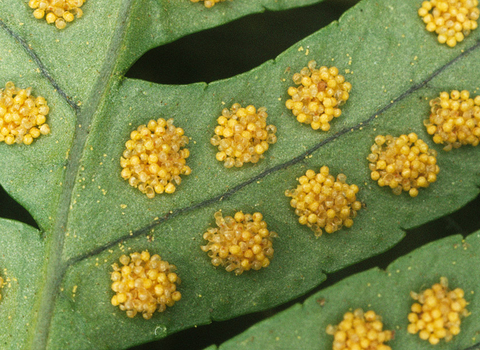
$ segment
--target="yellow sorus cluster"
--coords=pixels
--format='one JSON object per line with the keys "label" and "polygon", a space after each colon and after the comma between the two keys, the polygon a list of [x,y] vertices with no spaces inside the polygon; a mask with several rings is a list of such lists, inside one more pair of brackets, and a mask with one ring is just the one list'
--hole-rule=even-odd
{"label": "yellow sorus cluster", "polygon": [[[4,281],[2,277],[0,277],[0,290],[3,286]],[[2,297],[0,293],[0,301]]]}
{"label": "yellow sorus cluster", "polygon": [[241,211],[236,213],[233,217],[229,216],[223,217],[221,211],[215,213],[215,216],[217,228],[209,228],[202,238],[209,241],[207,245],[200,247],[204,252],[208,252],[211,261],[214,266],[223,265],[228,272],[234,271],[236,275],[240,274],[251,269],[258,270],[269,265],[274,253],[272,245],[272,238],[277,237],[276,233],[267,229],[267,223],[264,221],[261,213],[257,212],[253,214],[245,214]]}
{"label": "yellow sorus cluster", "polygon": [[131,318],[135,317],[137,313],[141,313],[145,319],[150,319],[155,311],[161,312],[165,311],[166,306],[172,306],[181,299],[181,293],[176,290],[176,284],[180,282],[180,278],[173,271],[177,270],[175,266],[170,264],[166,261],[162,261],[160,256],[156,254],[151,257],[147,250],[141,253],[137,252],[130,254],[130,258],[126,255],[122,255],[119,260],[122,266],[120,268],[116,262],[112,266],[114,271],[111,274],[112,283],[111,288],[116,293],[111,300],[111,304],[119,307],[122,311],[126,311],[127,316]]}
{"label": "yellow sorus cluster", "polygon": [[476,96],[475,99],[470,98],[470,93],[465,90],[462,91],[452,90],[449,96],[448,92],[441,92],[440,97],[430,101],[431,110],[430,119],[424,121],[428,134],[433,135],[433,141],[438,144],[443,143],[447,143],[443,150],[449,151],[454,148],[469,144],[475,146],[479,145],[480,137],[480,96]]}
{"label": "yellow sorus cluster", "polygon": [[55,23],[55,26],[59,29],[65,29],[67,22],[71,22],[75,19],[75,15],[78,18],[82,17],[83,12],[80,8],[84,5],[84,0],[29,0],[29,7],[36,10],[33,12],[34,18],[41,19],[45,17],[48,24]]}
{"label": "yellow sorus cluster", "polygon": [[130,185],[137,188],[149,198],[154,198],[156,194],[175,192],[176,186],[181,183],[180,175],[189,175],[191,171],[190,167],[186,165],[186,159],[190,154],[188,149],[184,148],[188,143],[188,137],[184,136],[184,129],[173,126],[173,119],[166,120],[160,117],[158,120],[150,120],[147,125],[141,125],[135,130],[131,132],[130,139],[125,143],[126,149],[121,157],[120,162],[122,169],[121,176],[128,181]]}
{"label": "yellow sorus cluster", "polygon": [[312,229],[317,237],[322,236],[322,227],[328,233],[332,233],[342,228],[342,226],[349,227],[353,226],[353,220],[362,206],[360,202],[356,200],[356,195],[359,190],[358,186],[354,184],[350,185],[346,183],[346,176],[343,174],[339,174],[336,179],[330,174],[328,166],[323,166],[318,174],[313,170],[307,170],[306,174],[298,179],[299,184],[295,190],[287,190],[284,194],[288,197],[292,197],[290,203],[299,217],[299,224],[306,225]]}
{"label": "yellow sorus cluster", "polygon": [[215,134],[210,141],[212,145],[217,146],[219,151],[216,155],[217,161],[224,161],[225,168],[230,168],[234,166],[239,167],[246,163],[256,163],[262,158],[264,153],[269,149],[269,145],[276,143],[277,139],[275,134],[277,130],[274,125],[267,125],[266,120],[268,116],[264,107],[257,109],[252,105],[243,108],[237,103],[232,105],[231,109],[223,109],[222,114],[217,120],[219,125],[215,129]]}
{"label": "yellow sorus cluster", "polygon": [[412,198],[418,196],[418,188],[427,187],[432,183],[436,181],[439,170],[436,158],[437,154],[435,150],[429,148],[427,144],[414,133],[408,135],[402,135],[398,137],[378,135],[375,139],[375,143],[371,148],[371,153],[367,158],[370,163],[369,167],[371,171],[371,179],[378,182],[380,186],[388,186],[392,189],[394,194],[398,195],[407,190]]}
{"label": "yellow sorus cluster", "polygon": [[326,333],[334,336],[334,340],[332,350],[391,350],[391,347],[383,344],[392,339],[392,331],[383,331],[383,324],[380,316],[371,310],[364,313],[363,309],[358,309],[353,312],[349,312],[345,313],[344,318],[338,326],[327,325]]}
{"label": "yellow sorus cluster", "polygon": [[338,68],[334,67],[327,68],[325,65],[316,70],[316,62],[312,60],[308,63],[308,67],[304,67],[300,72],[293,75],[293,82],[299,86],[288,88],[288,95],[292,97],[286,101],[286,107],[291,110],[294,115],[300,123],[310,124],[314,130],[320,129],[327,132],[330,128],[330,123],[333,118],[341,116],[341,111],[339,107],[348,100],[350,91],[352,86],[349,82],[345,82],[344,76],[338,74]]}
{"label": "yellow sorus cluster", "polygon": [[45,99],[41,96],[35,97],[31,95],[31,88],[24,89],[16,88],[13,82],[7,82],[4,89],[0,89],[0,142],[4,141],[6,144],[11,145],[14,143],[30,145],[33,141],[41,135],[46,135],[50,133],[50,129],[46,123],[46,117],[49,112],[49,108]]}
{"label": "yellow sorus cluster", "polygon": [[419,333],[419,337],[424,340],[428,340],[433,345],[439,343],[440,339],[444,339],[448,342],[456,335],[460,333],[461,317],[470,315],[466,308],[467,303],[464,297],[464,291],[458,287],[452,291],[448,288],[448,281],[446,277],[441,277],[440,282],[435,284],[430,288],[419,294],[411,291],[411,297],[419,302],[413,304],[411,308],[412,313],[408,315],[409,324],[407,329],[409,333],[414,334]]}
{"label": "yellow sorus cluster", "polygon": [[478,6],[478,0],[431,0],[422,2],[422,7],[418,10],[418,14],[422,17],[428,31],[437,33],[439,43],[446,44],[451,47],[456,46],[457,42],[461,42],[470,32],[478,27],[477,21],[479,17],[480,13]]}
{"label": "yellow sorus cluster", "polygon": [[200,1],[204,1],[204,5],[206,8],[210,8],[214,6],[215,4],[226,0],[192,0],[190,1],[196,3]]}

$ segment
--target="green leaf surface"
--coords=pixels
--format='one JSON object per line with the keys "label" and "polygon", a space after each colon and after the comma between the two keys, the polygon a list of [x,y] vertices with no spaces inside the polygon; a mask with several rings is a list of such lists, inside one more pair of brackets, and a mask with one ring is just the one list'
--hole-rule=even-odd
{"label": "green leaf surface", "polygon": [[32,318],[36,316],[35,309],[32,316],[32,305],[37,304],[39,295],[37,287],[41,282],[45,255],[44,248],[37,230],[18,222],[0,219],[0,245],[1,249],[0,258],[0,274],[5,282],[0,288],[1,299],[0,306],[0,326],[3,330],[0,344],[3,349],[14,348],[27,341]]}
{"label": "green leaf surface", "polygon": [[[306,293],[324,281],[325,275],[384,251],[396,244],[408,229],[455,211],[479,194],[480,177],[479,148],[467,147],[447,153],[433,145],[422,124],[429,111],[428,101],[443,90],[466,89],[474,93],[479,90],[480,68],[479,31],[475,32],[454,49],[438,45],[416,14],[418,1],[363,1],[333,24],[297,44],[274,60],[242,75],[213,83],[178,86],[161,85],[121,77],[127,67],[149,48],[265,8],[277,10],[292,7],[292,1],[261,1],[237,0],[216,5],[211,11],[189,1],[133,2],[86,2],[84,16],[61,31],[33,18],[27,5],[8,0],[0,3],[0,83],[12,80],[19,86],[30,86],[49,101],[51,134],[36,141],[31,147],[0,145],[0,184],[33,215],[42,232],[17,237],[22,250],[43,259],[35,272],[36,295],[22,310],[28,317],[12,317],[12,324],[30,323],[22,343],[8,343],[8,334],[0,334],[10,349],[95,349],[122,348],[157,339],[182,329],[273,307]],[[159,195],[152,201],[121,179],[119,159],[131,130],[157,117],[173,118],[191,139],[189,165],[193,170],[173,195]],[[182,280],[182,301],[151,320],[131,319],[110,304],[111,295],[109,273],[120,254],[147,249],[176,265]],[[226,213],[262,211],[269,227],[280,235],[274,242],[275,256],[269,268],[236,276],[214,268],[200,248],[203,232],[214,223],[213,213],[221,208]],[[309,229],[300,225],[283,191],[296,186],[296,179],[310,168],[317,169],[327,164],[333,173],[345,172],[348,182],[360,186],[359,199],[365,203],[352,228],[316,239]],[[396,196],[369,180],[366,157],[376,134],[398,134],[414,132],[440,152],[438,181],[414,199],[406,195]],[[268,107],[269,121],[278,127],[278,141],[257,165],[228,170],[215,160],[215,148],[208,143],[221,110],[236,102]],[[321,64],[337,66],[353,86],[351,97],[327,134],[299,124],[284,105],[292,75],[313,58]],[[10,250],[9,245],[0,245],[0,255]],[[319,1],[295,1],[295,7]],[[9,276],[20,281],[27,275],[19,270],[21,276]],[[0,307],[7,307],[7,294]],[[114,340],[104,334],[115,334]]]}
{"label": "green leaf surface", "polygon": [[[395,331],[394,339],[387,343],[393,349],[431,349],[432,345],[427,341],[421,340],[418,335],[411,335],[406,330],[409,323],[407,316],[414,301],[410,298],[410,291],[419,292],[439,282],[441,276],[448,277],[450,289],[461,288],[465,291],[465,298],[469,304],[467,308],[471,315],[462,320],[461,333],[450,342],[442,341],[434,347],[439,350],[466,349],[471,350],[478,349],[480,342],[480,278],[472,272],[471,267],[480,265],[480,230],[464,239],[459,235],[446,238],[430,243],[395,261],[385,270],[375,268],[349,277],[311,296],[302,304],[297,304],[278,314],[257,324],[238,336],[219,346],[218,350],[239,349],[307,349],[332,350],[333,336],[327,335],[325,331],[328,324],[337,325],[342,320],[345,312],[359,308],[365,310],[373,310],[383,318],[384,329]],[[214,350],[218,348],[213,346],[209,350]]]}

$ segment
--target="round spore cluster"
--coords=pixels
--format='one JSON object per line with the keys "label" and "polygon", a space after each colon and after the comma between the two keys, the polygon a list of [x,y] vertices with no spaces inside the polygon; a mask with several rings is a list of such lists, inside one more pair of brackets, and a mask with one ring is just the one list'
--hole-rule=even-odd
{"label": "round spore cluster", "polygon": [[175,192],[176,186],[180,185],[181,181],[180,175],[189,175],[191,171],[190,167],[186,165],[186,160],[190,154],[188,149],[184,148],[189,142],[188,138],[184,134],[184,129],[173,126],[173,119],[166,120],[160,117],[158,120],[150,120],[147,125],[141,125],[135,130],[131,132],[130,139],[125,144],[126,148],[120,160],[122,169],[121,174],[122,178],[128,181],[130,185],[137,188],[149,198],[154,198],[156,194]]}
{"label": "round spore cluster", "polygon": [[330,123],[332,119],[341,116],[340,106],[344,104],[349,98],[349,93],[352,87],[350,83],[345,81],[344,76],[340,75],[338,68],[322,66],[318,70],[316,67],[316,62],[312,60],[308,63],[308,67],[304,67],[300,72],[293,75],[293,80],[297,87],[292,86],[288,88],[288,95],[292,97],[286,101],[286,107],[291,110],[293,114],[300,123],[309,124],[315,130],[320,129],[327,132],[330,128]]}
{"label": "round spore cluster", "polygon": [[215,213],[216,228],[210,228],[204,233],[203,238],[209,242],[200,248],[205,252],[208,252],[211,262],[215,266],[223,265],[228,272],[234,271],[236,275],[240,274],[251,269],[256,270],[269,266],[274,253],[272,245],[272,238],[277,237],[276,233],[267,229],[267,223],[264,221],[261,213],[257,212],[253,214],[245,214],[241,211],[236,213],[233,217],[229,216],[223,217],[221,211]]}
{"label": "round spore cluster", "polygon": [[126,311],[127,316],[131,318],[135,317],[137,313],[142,313],[143,318],[150,319],[155,311],[161,312],[165,311],[166,306],[172,306],[181,299],[181,293],[176,290],[176,284],[180,284],[180,279],[175,272],[176,267],[162,260],[160,256],[156,254],[151,256],[146,250],[141,253],[137,252],[130,254],[130,257],[126,255],[122,255],[119,260],[121,267],[116,263],[112,264],[113,270],[111,277],[112,283],[111,288],[116,293],[111,300],[111,304],[119,307],[121,311]]}
{"label": "round spore cluster", "polygon": [[48,24],[54,23],[57,29],[64,29],[68,23],[74,21],[75,17],[78,18],[82,17],[83,13],[82,7],[85,1],[83,0],[29,0],[29,7],[36,10],[33,12],[34,18],[40,19],[44,18]]}
{"label": "round spore cluster", "polygon": [[217,161],[223,161],[226,168],[241,167],[246,163],[257,163],[260,159],[264,157],[264,153],[269,149],[269,145],[276,143],[277,139],[275,134],[277,130],[274,125],[267,125],[266,120],[268,116],[266,112],[266,108],[262,107],[257,109],[252,105],[242,108],[240,104],[236,103],[229,109],[223,109],[222,114],[217,120],[218,125],[215,129],[215,134],[210,141],[212,145],[217,146],[219,151],[216,155]]}
{"label": "round spore cluster", "polygon": [[418,302],[414,303],[411,308],[411,312],[408,316],[409,324],[407,329],[409,333],[414,334],[418,333],[420,338],[428,341],[433,345],[437,344],[442,339],[448,342],[456,335],[460,333],[461,318],[470,315],[466,308],[467,303],[464,297],[464,292],[460,287],[453,290],[449,290],[447,278],[441,277],[440,282],[427,289],[420,293],[411,292],[411,297]]}
{"label": "round spore cluster", "polygon": [[191,0],[191,2],[196,3],[202,1],[204,1],[204,6],[207,8],[211,8],[216,4],[220,2],[226,1],[224,0]]}
{"label": "round spore cluster", "polygon": [[407,190],[412,198],[418,196],[418,189],[428,187],[431,183],[435,182],[440,169],[437,163],[437,152],[431,148],[413,132],[408,135],[402,135],[398,137],[378,135],[375,139],[375,143],[371,148],[371,153],[367,158],[370,163],[369,168],[371,172],[371,179],[378,182],[381,187],[388,186],[391,188],[394,194],[398,195]]}
{"label": "round spore cluster", "polygon": [[50,111],[46,100],[42,96],[34,97],[31,93],[32,88],[22,89],[15,87],[14,82],[7,82],[4,89],[0,89],[0,142],[4,142],[9,145],[16,143],[30,145],[33,141],[41,135],[46,135],[50,133],[50,129],[46,121],[46,117]]}
{"label": "round spore cluster", "polygon": [[330,174],[328,166],[323,166],[318,174],[313,170],[307,170],[306,174],[298,179],[299,184],[295,190],[286,190],[285,195],[292,198],[289,204],[295,209],[295,213],[299,216],[299,224],[306,225],[312,229],[317,237],[322,235],[322,228],[328,233],[332,233],[340,229],[344,226],[350,228],[353,224],[353,220],[362,206],[360,202],[356,200],[356,195],[359,190],[358,186],[354,184],[350,185],[346,183],[346,176],[340,173],[336,178]]}
{"label": "round spore cluster", "polygon": [[443,150],[449,151],[453,148],[458,148],[464,145],[478,146],[480,139],[480,96],[476,96],[474,99],[470,98],[470,93],[465,90],[462,91],[454,90],[450,94],[447,92],[441,92],[439,97],[430,101],[431,111],[429,119],[424,121],[428,133],[433,136],[433,141],[438,144],[446,144]]}
{"label": "round spore cluster", "polygon": [[463,41],[465,37],[469,35],[471,31],[478,27],[478,20],[480,13],[478,6],[478,0],[431,0],[422,2],[422,6],[417,12],[422,18],[426,26],[427,31],[438,33],[438,42],[442,44],[446,43],[448,46],[453,47],[459,42]]}
{"label": "round spore cluster", "polygon": [[353,312],[349,312],[345,313],[342,321],[337,326],[327,325],[326,333],[334,336],[334,340],[332,350],[391,350],[390,346],[383,344],[393,338],[393,332],[388,330],[383,331],[383,325],[381,317],[371,310],[365,312],[361,309],[357,309]]}

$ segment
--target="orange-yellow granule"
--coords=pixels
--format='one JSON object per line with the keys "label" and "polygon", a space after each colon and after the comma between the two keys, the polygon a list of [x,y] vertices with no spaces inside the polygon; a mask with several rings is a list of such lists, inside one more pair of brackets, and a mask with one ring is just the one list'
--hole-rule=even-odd
{"label": "orange-yellow granule", "polygon": [[369,168],[371,172],[371,179],[378,182],[381,187],[388,186],[392,189],[394,194],[398,195],[407,190],[412,198],[418,196],[418,188],[427,187],[436,180],[440,169],[437,164],[437,153],[434,149],[429,149],[428,145],[413,132],[408,135],[402,135],[398,137],[378,135],[375,139],[375,143],[371,148],[371,153],[367,158],[370,163]]}
{"label": "orange-yellow granule", "polygon": [[55,23],[56,28],[60,29],[64,29],[67,23],[72,22],[76,18],[81,18],[84,12],[80,9],[86,1],[82,0],[29,0],[29,7],[36,10],[33,12],[34,18],[40,19],[45,18],[48,24]]}
{"label": "orange-yellow granule", "polygon": [[480,139],[480,96],[476,96],[474,99],[470,98],[470,93],[465,90],[462,91],[452,90],[449,96],[448,92],[442,92],[439,97],[430,101],[431,111],[430,118],[424,121],[428,134],[433,135],[433,141],[438,144],[446,144],[443,150],[449,151],[453,148],[458,148],[462,145],[469,145],[478,146]]}
{"label": "orange-yellow granule", "polygon": [[353,312],[349,312],[345,313],[344,318],[337,326],[327,325],[326,333],[334,336],[334,340],[332,350],[391,350],[390,346],[383,344],[393,338],[393,332],[388,330],[383,331],[383,325],[381,317],[371,310],[364,313],[363,309],[358,309]]}
{"label": "orange-yellow granule", "polygon": [[156,194],[175,192],[176,186],[180,185],[181,181],[180,175],[189,175],[191,171],[190,167],[186,165],[186,160],[190,154],[188,149],[184,148],[188,143],[188,137],[184,135],[184,129],[173,126],[173,119],[166,120],[160,117],[158,120],[150,120],[147,125],[141,125],[135,130],[131,132],[130,139],[125,143],[126,149],[121,157],[120,162],[122,168],[121,175],[132,186],[137,188],[149,198],[154,198]]}
{"label": "orange-yellow granule", "polygon": [[424,1],[418,12],[426,25],[426,29],[430,32],[436,32],[438,35],[438,42],[442,44],[446,43],[450,47],[456,46],[457,42],[462,42],[464,38],[470,34],[470,32],[478,27],[477,21],[479,17],[480,13],[478,6],[478,0],[433,0],[429,1]]}
{"label": "orange-yellow granule", "polygon": [[236,167],[240,167],[247,163],[256,163],[262,158],[264,158],[264,153],[269,149],[269,145],[276,143],[277,139],[275,134],[277,130],[274,125],[267,125],[266,120],[268,116],[264,107],[257,109],[252,105],[243,108],[237,103],[232,105],[230,111],[226,108],[222,110],[222,115],[217,119],[218,125],[215,129],[215,134],[210,141],[212,145],[217,146],[219,151],[216,155],[217,161],[223,161],[226,168]]}
{"label": "orange-yellow granule", "polygon": [[356,200],[356,195],[359,190],[358,186],[354,184],[350,185],[346,183],[346,175],[340,174],[335,178],[330,174],[328,166],[323,166],[318,174],[313,170],[307,170],[306,174],[298,179],[299,184],[295,190],[286,190],[285,195],[292,198],[290,203],[299,217],[299,223],[311,227],[316,236],[321,237],[323,227],[327,233],[332,233],[342,228],[342,226],[349,227],[353,226],[353,220],[362,206],[360,202]]}
{"label": "orange-yellow granule", "polygon": [[111,288],[116,293],[111,300],[111,304],[115,306],[119,306],[120,310],[126,311],[127,316],[131,318],[135,317],[137,313],[141,313],[145,319],[150,319],[155,311],[161,312],[165,311],[166,306],[172,306],[181,299],[181,293],[176,290],[176,284],[180,284],[180,278],[173,271],[177,270],[175,266],[170,264],[166,261],[162,261],[160,256],[156,254],[151,257],[147,250],[141,253],[137,252],[130,254],[130,257],[123,255],[119,259],[121,266],[120,268],[116,262],[112,266],[114,271],[111,274],[112,283]]}
{"label": "orange-yellow granule", "polygon": [[320,129],[327,132],[330,128],[330,123],[334,117],[339,117],[341,114],[340,106],[344,104],[349,98],[349,93],[352,87],[350,83],[345,81],[345,77],[339,74],[338,68],[334,67],[327,68],[325,65],[316,70],[316,61],[311,60],[308,64],[308,67],[304,67],[300,72],[293,75],[293,82],[299,86],[288,88],[288,95],[292,97],[286,101],[286,107],[291,110],[294,115],[300,123],[310,124],[314,130]]}
{"label": "orange-yellow granule", "polygon": [[204,233],[203,238],[208,241],[207,245],[200,247],[204,252],[208,252],[211,261],[214,266],[223,265],[228,272],[234,271],[236,275],[240,274],[251,269],[256,270],[269,266],[274,253],[272,245],[272,238],[277,237],[276,233],[267,229],[267,223],[264,221],[261,213],[257,212],[253,214],[244,214],[241,211],[236,213],[233,217],[229,216],[223,217],[221,211],[215,213],[215,216],[217,228],[210,228]]}
{"label": "orange-yellow granule", "polygon": [[16,143],[30,145],[33,141],[41,135],[46,135],[50,133],[50,129],[46,122],[46,117],[49,112],[49,108],[45,99],[41,96],[35,97],[31,95],[31,88],[24,89],[16,88],[13,82],[7,82],[4,89],[0,89],[0,142],[4,142],[9,145]]}
{"label": "orange-yellow granule", "polygon": [[210,8],[214,6],[217,3],[225,1],[226,0],[191,0],[191,2],[198,3],[196,2],[204,1],[204,5],[206,8]]}
{"label": "orange-yellow granule", "polygon": [[464,297],[464,291],[458,287],[453,291],[448,288],[448,281],[446,277],[441,277],[440,282],[435,284],[430,288],[420,293],[411,292],[411,297],[418,302],[413,304],[411,308],[411,312],[408,316],[409,324],[407,329],[409,333],[414,334],[419,333],[419,337],[424,340],[428,340],[433,345],[437,344],[442,339],[448,342],[456,335],[460,333],[461,318],[470,315],[466,308],[467,303]]}

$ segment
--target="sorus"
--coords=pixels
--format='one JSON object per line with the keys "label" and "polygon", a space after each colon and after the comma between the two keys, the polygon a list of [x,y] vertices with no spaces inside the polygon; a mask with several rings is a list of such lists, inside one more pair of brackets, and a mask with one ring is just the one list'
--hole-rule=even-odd
{"label": "sorus", "polygon": [[322,235],[322,228],[328,233],[332,233],[340,229],[344,226],[350,228],[353,224],[353,220],[362,206],[360,202],[356,200],[356,195],[359,190],[358,186],[354,184],[350,185],[346,183],[346,175],[340,174],[335,177],[331,175],[327,166],[323,166],[318,173],[311,169],[298,179],[299,184],[295,190],[286,190],[285,195],[292,198],[290,204],[295,210],[296,215],[299,216],[299,224],[306,225],[312,229],[317,237]]}
{"label": "sorus", "polygon": [[465,37],[469,35],[471,31],[478,27],[478,20],[480,13],[478,6],[478,0],[431,0],[422,2],[422,7],[418,10],[418,14],[423,20],[426,26],[427,31],[434,32],[438,35],[438,42],[442,44],[446,43],[448,46],[453,47],[459,42],[463,41]]}
{"label": "sorus", "polygon": [[450,92],[441,92],[439,97],[430,101],[431,111],[429,119],[424,121],[428,133],[433,136],[433,141],[438,144],[446,144],[443,150],[449,151],[453,148],[458,148],[464,145],[478,146],[480,139],[480,95],[470,99],[470,93],[466,90],[460,91],[454,90]]}
{"label": "sorus", "polygon": [[123,255],[119,259],[121,266],[116,263],[112,265],[113,271],[111,274],[112,283],[111,288],[116,294],[111,298],[111,304],[119,307],[121,311],[126,311],[127,316],[131,318],[135,317],[137,313],[141,313],[144,319],[150,319],[155,311],[164,312],[167,306],[172,306],[181,299],[181,293],[175,289],[180,282],[180,279],[175,272],[176,267],[163,260],[157,254],[150,256],[149,251],[135,252],[129,255],[131,256]]}
{"label": "sorus", "polygon": [[449,290],[447,278],[441,277],[440,282],[427,289],[420,293],[411,292],[410,295],[416,302],[411,307],[411,312],[408,316],[409,324],[407,330],[410,334],[419,334],[420,339],[427,340],[433,345],[438,344],[442,338],[447,342],[460,333],[461,318],[470,315],[466,308],[468,304],[464,298],[464,291],[460,287],[453,290]]}
{"label": "sorus", "polygon": [[315,130],[320,129],[327,132],[330,128],[330,122],[341,115],[341,111],[340,106],[344,104],[349,98],[349,93],[352,87],[350,83],[345,81],[344,76],[339,74],[338,68],[322,66],[318,70],[316,67],[317,62],[313,60],[308,63],[308,67],[304,67],[300,72],[293,75],[293,80],[297,87],[292,86],[288,88],[288,95],[292,97],[286,101],[286,107],[291,110],[293,114],[300,123],[309,124]]}
{"label": "sorus", "polygon": [[49,24],[55,23],[56,28],[60,29],[64,29],[68,23],[74,21],[75,17],[78,18],[82,17],[83,13],[81,9],[84,3],[84,0],[29,0],[29,7],[36,10],[32,13],[36,19],[41,19],[45,17],[46,22]]}
{"label": "sorus", "polygon": [[408,135],[402,135],[398,137],[378,135],[375,139],[375,144],[371,146],[371,152],[367,158],[369,162],[369,168],[371,172],[371,179],[378,182],[381,187],[387,186],[391,188],[394,194],[398,195],[407,190],[412,198],[418,196],[418,189],[428,187],[431,183],[435,182],[440,169],[437,163],[437,152],[431,148],[413,132]]}
{"label": "sorus", "polygon": [[274,253],[272,238],[277,237],[276,233],[267,229],[267,224],[263,219],[263,215],[258,212],[251,214],[245,214],[240,211],[235,213],[234,217],[229,216],[223,217],[222,211],[215,212],[216,228],[210,228],[204,233],[203,238],[209,242],[200,248],[205,252],[208,252],[211,262],[215,266],[223,265],[228,272],[234,271],[236,275],[240,274],[251,269],[256,270],[269,266]]}
{"label": "sorus", "polygon": [[16,88],[13,82],[7,82],[4,89],[0,89],[0,142],[4,142],[9,145],[16,143],[30,145],[33,141],[41,135],[46,135],[50,133],[50,128],[46,122],[46,118],[49,112],[49,108],[46,100],[42,96],[34,97],[31,93],[32,88],[22,89]]}
{"label": "sorus", "polygon": [[176,186],[180,185],[181,181],[180,175],[187,175],[191,174],[191,168],[186,165],[186,160],[190,154],[189,150],[185,147],[188,143],[188,137],[184,135],[184,129],[173,126],[173,119],[166,120],[160,117],[158,120],[150,120],[147,125],[141,125],[135,130],[131,132],[130,139],[125,144],[125,149],[120,160],[120,164],[122,168],[121,175],[123,179],[127,180],[130,185],[137,188],[149,198],[154,198],[156,194],[167,193],[171,194],[176,191]]}
{"label": "sorus", "polygon": [[388,330],[383,330],[382,318],[372,310],[365,312],[361,309],[357,309],[353,312],[349,312],[345,313],[341,322],[337,326],[328,325],[326,330],[327,334],[335,336],[332,348],[334,350],[391,350],[390,346],[383,344],[393,338],[393,332]]}
{"label": "sorus", "polygon": [[240,104],[236,103],[229,109],[223,109],[222,114],[217,120],[218,125],[215,129],[215,134],[210,141],[212,145],[217,146],[219,151],[216,155],[217,161],[223,161],[226,168],[241,167],[246,163],[257,163],[260,159],[264,158],[264,153],[269,149],[270,145],[276,143],[277,139],[276,134],[277,128],[273,125],[267,125],[266,120],[268,116],[266,112],[266,108],[262,107],[257,109],[252,105],[242,108]]}

